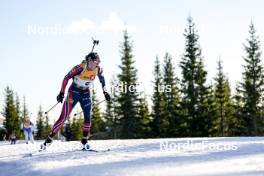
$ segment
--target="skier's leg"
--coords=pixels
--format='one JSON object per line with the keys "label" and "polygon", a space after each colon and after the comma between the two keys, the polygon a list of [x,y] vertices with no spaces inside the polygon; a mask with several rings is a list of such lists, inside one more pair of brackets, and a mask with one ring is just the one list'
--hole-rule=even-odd
{"label": "skier's leg", "polygon": [[52,131],[52,132],[54,135],[52,137],[60,130],[62,126],[69,116],[73,108],[76,104],[78,100],[79,96],[79,93],[72,90],[72,87],[70,87],[66,100],[64,102],[62,110],[60,117],[55,123],[53,126]]}
{"label": "skier's leg", "polygon": [[32,130],[30,130],[29,137],[29,138],[32,144],[33,142],[34,144],[34,139],[33,135]]}
{"label": "skier's leg", "polygon": [[82,141],[81,141],[84,146],[86,144],[90,133],[91,123],[91,114],[92,106],[91,97],[89,92],[84,92],[86,93],[83,93],[81,98],[80,99],[81,108],[82,108],[84,115],[83,131],[83,136]]}
{"label": "skier's leg", "polygon": [[72,85],[69,89],[68,94],[65,101],[64,102],[62,109],[62,111],[60,117],[55,123],[53,126],[52,130],[49,135],[44,144],[45,145],[52,142],[52,139],[61,128],[69,116],[73,108],[76,104],[78,101],[80,94],[81,93],[73,89]]}
{"label": "skier's leg", "polygon": [[24,130],[24,132],[26,144],[28,144],[28,134],[27,130]]}

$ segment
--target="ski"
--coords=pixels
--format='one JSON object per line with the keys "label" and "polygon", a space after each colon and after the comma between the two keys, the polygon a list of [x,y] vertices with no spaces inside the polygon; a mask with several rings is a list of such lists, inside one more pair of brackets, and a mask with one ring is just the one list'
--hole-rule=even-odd
{"label": "ski", "polygon": [[89,149],[87,150],[83,149],[80,151],[91,152],[107,152],[111,150],[109,149],[97,150],[93,149]]}
{"label": "ski", "polygon": [[109,149],[99,149],[101,150],[93,149],[84,150],[82,149],[77,149],[75,150],[66,151],[60,152],[55,152],[49,153],[51,152],[46,153],[46,150],[41,150],[34,152],[28,153],[23,155],[23,158],[31,157],[36,156],[45,156],[54,155],[52,156],[57,155],[62,155],[75,152],[88,152],[101,153],[108,152],[111,150]]}

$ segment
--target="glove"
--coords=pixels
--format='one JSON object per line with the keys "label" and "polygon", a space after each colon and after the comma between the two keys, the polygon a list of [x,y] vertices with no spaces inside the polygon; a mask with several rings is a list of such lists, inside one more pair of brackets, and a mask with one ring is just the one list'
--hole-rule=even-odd
{"label": "glove", "polygon": [[109,101],[111,100],[111,98],[109,94],[105,91],[103,92],[106,100]]}
{"label": "glove", "polygon": [[62,92],[61,91],[57,97],[57,102],[61,102],[62,104],[64,97],[64,93]]}

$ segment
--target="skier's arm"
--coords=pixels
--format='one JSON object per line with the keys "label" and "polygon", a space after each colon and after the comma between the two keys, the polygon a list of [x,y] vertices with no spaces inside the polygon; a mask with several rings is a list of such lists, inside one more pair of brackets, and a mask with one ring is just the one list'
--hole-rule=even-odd
{"label": "skier's arm", "polygon": [[34,132],[34,128],[35,128],[33,123],[31,121],[30,123],[30,127],[33,134]]}
{"label": "skier's arm", "polygon": [[105,79],[103,75],[103,71],[102,68],[98,67],[98,74],[99,80],[102,86],[103,92],[106,100],[109,101],[111,100],[110,96],[107,92],[105,86]]}
{"label": "skier's arm", "polygon": [[64,93],[65,91],[65,89],[67,85],[69,79],[73,78],[74,76],[80,74],[83,70],[83,65],[81,64],[76,66],[64,77],[61,88],[61,91],[59,92]]}
{"label": "skier's arm", "polygon": [[30,120],[30,128],[33,128],[34,126],[34,125]]}
{"label": "skier's arm", "polygon": [[103,73],[103,69],[99,67],[98,68],[98,77],[102,87],[103,91],[106,91],[105,84],[105,79]]}

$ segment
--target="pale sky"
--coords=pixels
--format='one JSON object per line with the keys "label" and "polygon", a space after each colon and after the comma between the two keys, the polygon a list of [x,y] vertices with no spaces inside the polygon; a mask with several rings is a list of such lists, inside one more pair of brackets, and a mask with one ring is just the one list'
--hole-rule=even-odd
{"label": "pale sky", "polygon": [[[123,40],[122,29],[127,28],[133,42],[133,53],[139,79],[148,96],[152,93],[153,67],[154,61],[157,54],[161,60],[167,51],[172,55],[178,77],[181,76],[178,64],[184,51],[185,40],[183,34],[189,14],[193,17],[200,38],[199,40],[204,58],[206,69],[208,73],[208,81],[212,81],[215,74],[216,62],[220,56],[224,64],[224,71],[228,76],[233,87],[241,78],[244,51],[243,46],[247,38],[250,21],[253,20],[262,45],[264,41],[264,14],[263,10],[264,2],[260,0],[192,0],[176,1],[166,0],[102,1],[75,0],[77,1],[57,0],[36,1],[30,0],[1,0],[0,5],[0,65],[1,71],[0,80],[0,105],[2,110],[4,88],[8,85],[19,94],[20,98],[26,96],[29,110],[33,115],[34,120],[40,103],[45,111],[56,103],[56,97],[60,90],[62,79],[73,66],[78,65],[91,48],[91,37],[101,40],[99,46],[95,49],[101,57],[105,77],[108,83],[113,75],[119,72],[118,65],[120,61],[120,45]],[[61,104],[55,110],[50,113],[51,122],[60,115]],[[99,81],[96,80],[98,99],[103,99]]]}

